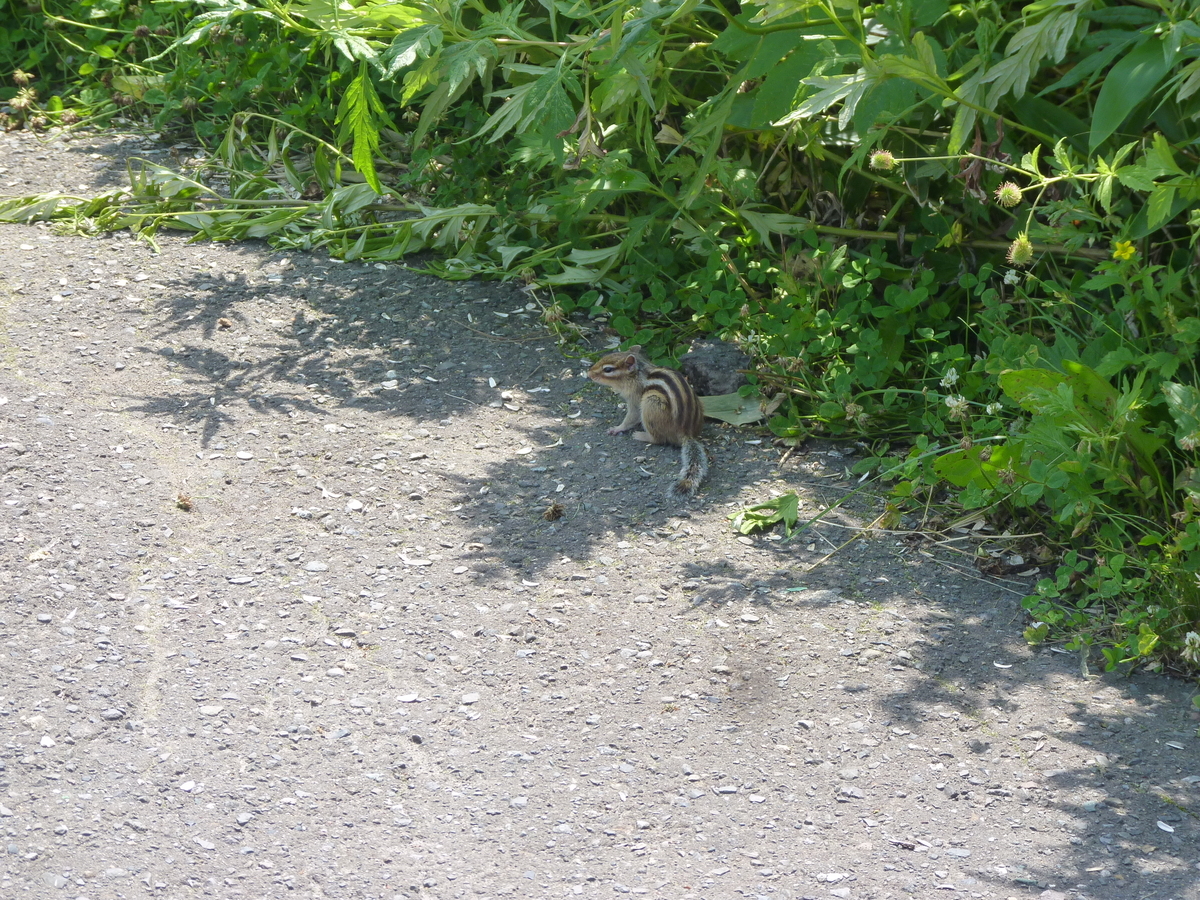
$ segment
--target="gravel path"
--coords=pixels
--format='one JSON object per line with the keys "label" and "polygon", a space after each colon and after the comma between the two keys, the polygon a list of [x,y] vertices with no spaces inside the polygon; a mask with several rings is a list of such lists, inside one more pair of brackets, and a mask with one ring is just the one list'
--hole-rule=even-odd
{"label": "gravel path", "polygon": [[[0,235],[0,832],[0,898],[442,898],[475,897],[830,898],[1200,898],[1200,768],[1189,684],[1143,675],[1082,677],[1079,659],[1022,643],[1021,583],[992,581],[895,535],[873,533],[808,570],[874,516],[871,502],[839,508],[802,539],[738,538],[725,517],[742,505],[797,489],[806,519],[854,488],[838,449],[804,450],[786,462],[761,434],[708,424],[714,475],[691,511],[660,507],[678,452],[604,434],[621,416],[611,394],[579,377],[584,361],[565,357],[512,286],[432,281],[397,266],[351,264],[254,245],[213,246],[166,235],[157,254],[123,234],[89,239],[9,224]],[[165,149],[134,135],[94,134],[39,141],[20,133],[0,136],[0,193],[103,189],[122,182],[127,155],[167,160]]]}

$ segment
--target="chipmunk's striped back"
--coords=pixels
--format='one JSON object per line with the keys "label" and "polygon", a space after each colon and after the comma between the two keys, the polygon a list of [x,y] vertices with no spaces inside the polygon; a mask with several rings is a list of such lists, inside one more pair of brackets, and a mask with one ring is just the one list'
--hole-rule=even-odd
{"label": "chipmunk's striped back", "polygon": [[678,371],[664,367],[648,366],[644,371],[642,401],[643,421],[651,435],[655,435],[649,423],[645,423],[647,398],[651,394],[661,398],[670,414],[671,428],[659,428],[661,439],[654,442],[681,446],[684,438],[697,438],[703,426],[704,414],[699,399],[684,376]]}
{"label": "chipmunk's striped back", "polygon": [[634,433],[633,438],[656,444],[669,444],[681,447],[683,466],[679,480],[669,493],[673,499],[680,499],[693,495],[707,472],[708,460],[706,451],[698,439],[704,420],[703,406],[684,376],[676,370],[655,366],[646,359],[638,346],[626,351],[605,355],[588,370],[589,378],[614,390],[627,401],[628,412],[622,424],[609,430],[610,434],[623,433],[641,423],[646,431]]}

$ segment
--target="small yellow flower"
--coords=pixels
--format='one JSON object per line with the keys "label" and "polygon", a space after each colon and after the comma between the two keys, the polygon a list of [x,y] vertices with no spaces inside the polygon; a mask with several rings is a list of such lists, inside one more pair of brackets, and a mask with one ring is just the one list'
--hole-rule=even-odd
{"label": "small yellow flower", "polygon": [[1031,262],[1033,255],[1033,247],[1028,235],[1023,233],[1016,238],[1011,244],[1007,255],[1007,259],[1010,264],[1016,266],[1024,266]]}
{"label": "small yellow flower", "polygon": [[1136,250],[1132,241],[1118,241],[1115,245],[1112,255],[1115,260],[1131,260],[1136,254]]}

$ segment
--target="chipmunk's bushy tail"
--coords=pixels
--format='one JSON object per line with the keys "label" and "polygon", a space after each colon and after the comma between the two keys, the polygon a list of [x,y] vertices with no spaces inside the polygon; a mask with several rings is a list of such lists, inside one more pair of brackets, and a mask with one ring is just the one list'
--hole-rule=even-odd
{"label": "chipmunk's bushy tail", "polygon": [[695,495],[708,471],[709,459],[703,444],[694,438],[686,438],[681,447],[682,466],[679,479],[669,492],[669,499],[679,501],[689,499]]}

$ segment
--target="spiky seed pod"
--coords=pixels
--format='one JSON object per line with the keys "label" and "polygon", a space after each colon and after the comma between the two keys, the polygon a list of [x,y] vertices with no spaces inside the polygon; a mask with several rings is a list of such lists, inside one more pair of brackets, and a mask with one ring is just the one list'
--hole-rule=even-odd
{"label": "spiky seed pod", "polygon": [[1022,193],[1018,185],[1012,182],[1003,182],[996,190],[994,194],[996,200],[1003,208],[1011,208],[1016,206],[1022,201]]}
{"label": "spiky seed pod", "polygon": [[1032,261],[1033,253],[1033,246],[1027,234],[1020,234],[1012,243],[1009,248],[1007,255],[1007,259],[1009,263],[1015,266],[1023,266],[1027,265]]}
{"label": "spiky seed pod", "polygon": [[871,153],[869,159],[870,168],[882,171],[889,171],[895,167],[897,163],[892,153],[886,150],[878,150]]}

